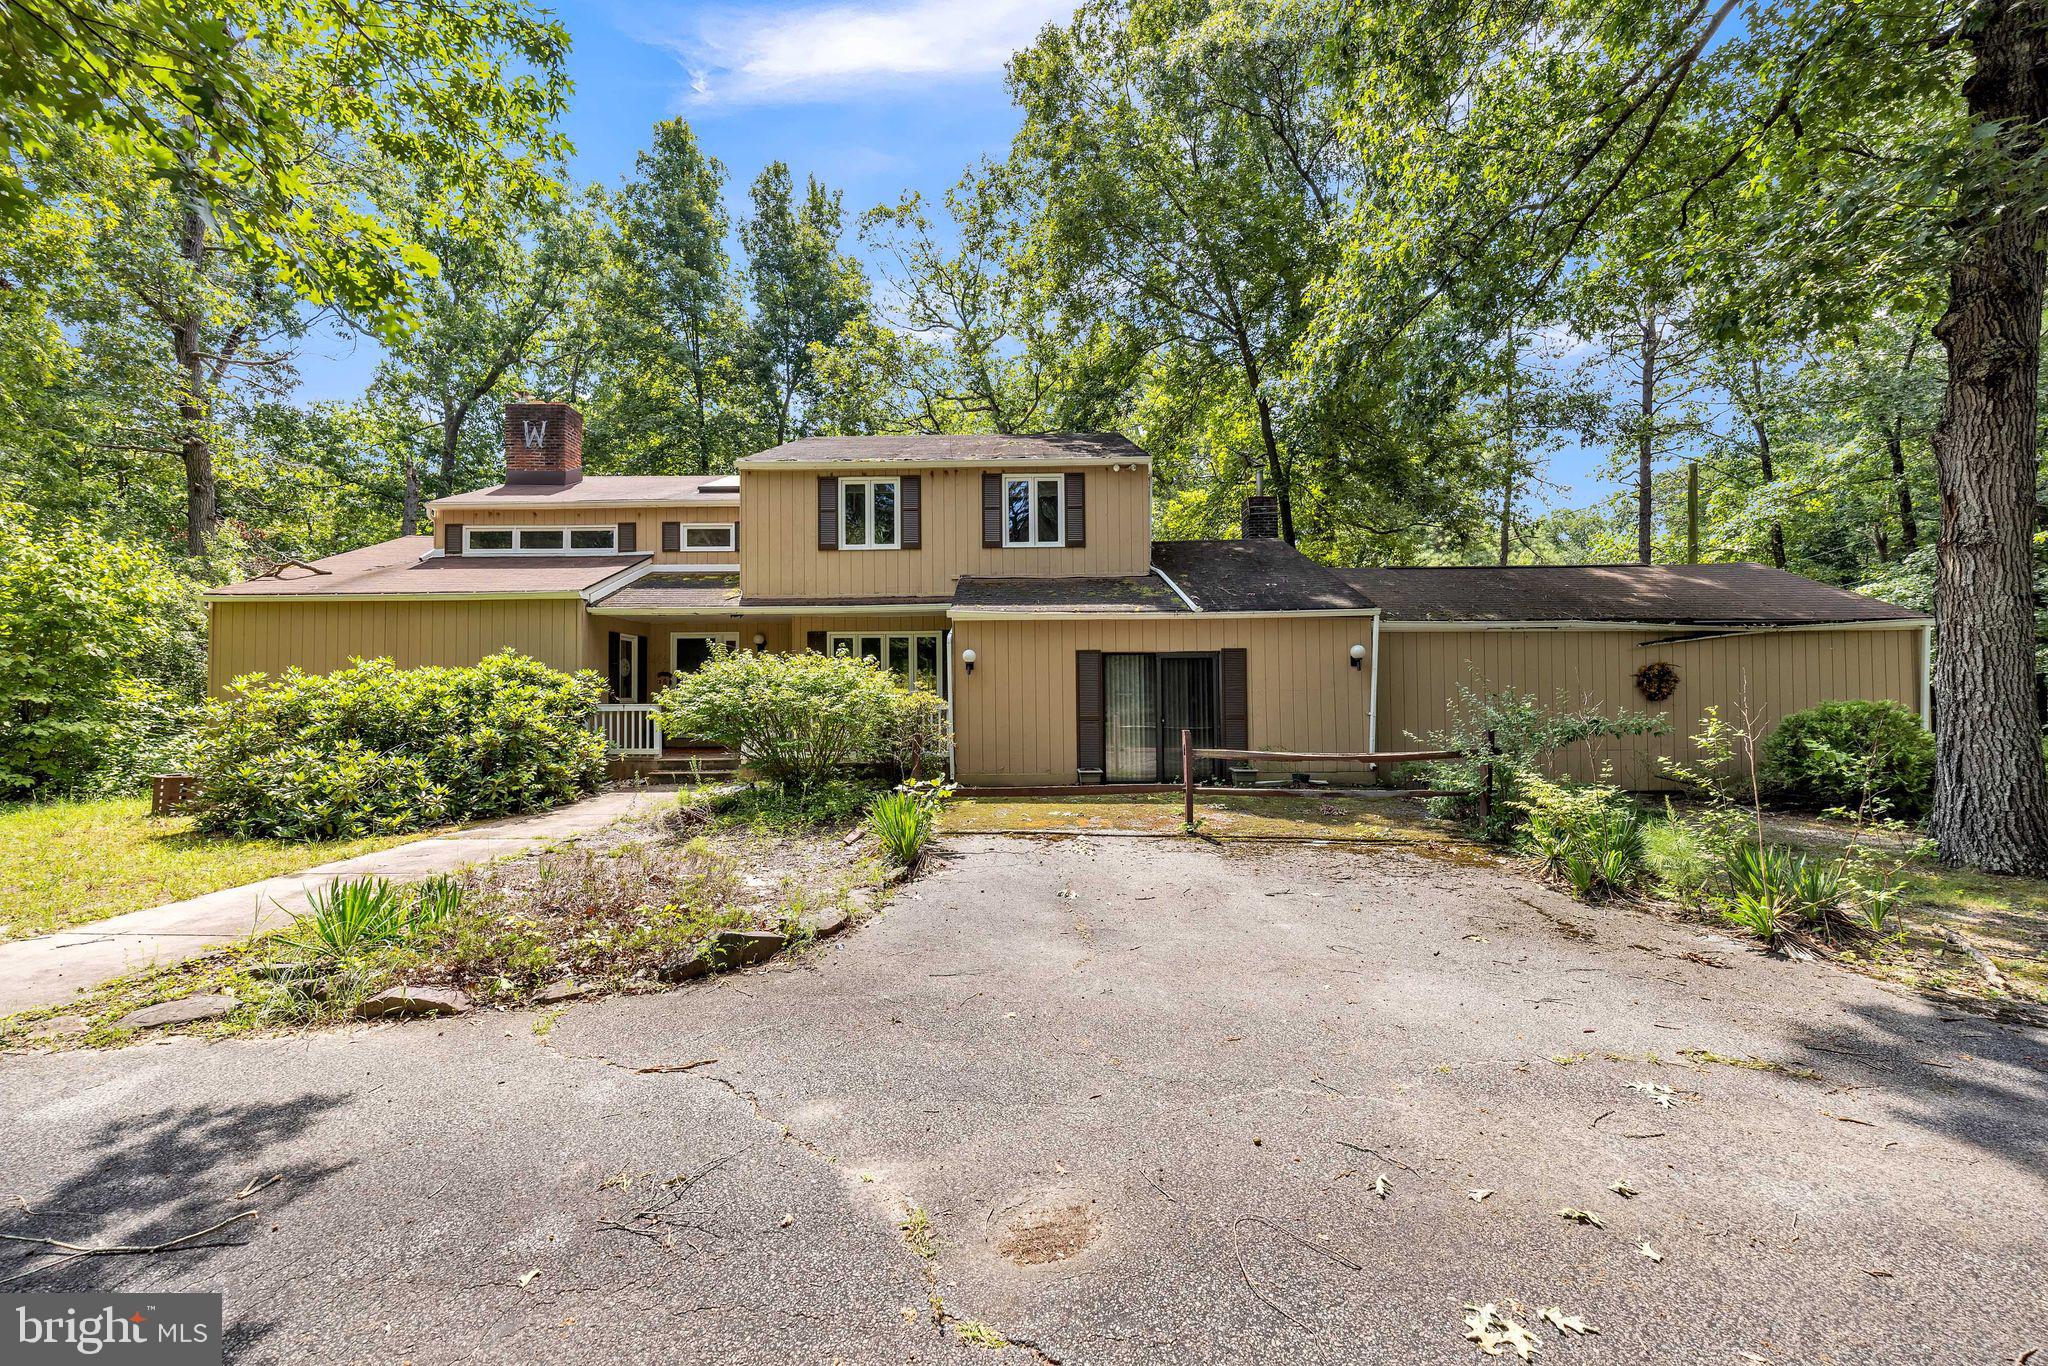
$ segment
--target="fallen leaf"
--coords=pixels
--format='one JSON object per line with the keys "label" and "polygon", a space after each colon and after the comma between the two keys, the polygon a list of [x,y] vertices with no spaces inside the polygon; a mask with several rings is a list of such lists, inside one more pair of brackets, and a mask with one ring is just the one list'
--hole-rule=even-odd
{"label": "fallen leaf", "polygon": [[523,1288],[541,1275],[539,1268],[535,1267],[524,1273],[519,1279],[519,1285]]}
{"label": "fallen leaf", "polygon": [[1494,1193],[1492,1189],[1486,1188],[1468,1190],[1468,1197],[1475,1202],[1482,1202]]}
{"label": "fallen leaf", "polygon": [[1642,1192],[1632,1187],[1625,1181],[1617,1181],[1610,1184],[1607,1189],[1624,1199],[1632,1199]]}
{"label": "fallen leaf", "polygon": [[1596,1214],[1588,1210],[1566,1207],[1557,1211],[1558,1217],[1571,1221],[1599,1228],[1605,1228],[1604,1221]]}
{"label": "fallen leaf", "polygon": [[783,1228],[789,1228],[794,1222],[794,1217],[792,1212],[786,1212],[782,1215],[779,1226]]}
{"label": "fallen leaf", "polygon": [[1599,1330],[1578,1317],[1567,1315],[1558,1307],[1549,1307],[1539,1310],[1539,1317],[1553,1326],[1562,1334],[1583,1336],[1597,1334]]}
{"label": "fallen leaf", "polygon": [[899,1311],[901,1316],[906,1323],[915,1323],[919,1317],[919,1310],[913,1306],[906,1306]]}
{"label": "fallen leaf", "polygon": [[1646,1242],[1639,1245],[1637,1249],[1640,1255],[1655,1263],[1660,1263],[1665,1257],[1650,1244]]}
{"label": "fallen leaf", "polygon": [[1382,1173],[1375,1177],[1372,1187],[1372,1192],[1384,1200],[1390,1195],[1390,1187],[1386,1175]]}
{"label": "fallen leaf", "polygon": [[1511,1319],[1505,1319],[1503,1323],[1503,1337],[1507,1346],[1516,1352],[1519,1358],[1526,1362],[1531,1360],[1539,1345],[1537,1339],[1523,1326]]}
{"label": "fallen leaf", "polygon": [[1629,1089],[1650,1097],[1660,1107],[1672,1109],[1675,1105],[1675,1092],[1668,1086],[1653,1082],[1635,1081],[1626,1084]]}

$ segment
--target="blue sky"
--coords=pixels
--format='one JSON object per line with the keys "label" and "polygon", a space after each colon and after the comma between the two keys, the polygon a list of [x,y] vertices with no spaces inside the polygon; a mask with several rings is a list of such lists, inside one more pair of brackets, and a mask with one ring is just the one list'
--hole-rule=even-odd
{"label": "blue sky", "polygon": [[[976,160],[1004,154],[1018,121],[1003,88],[1003,60],[1047,23],[1068,18],[1074,0],[879,0],[875,3],[683,3],[563,0],[553,7],[573,38],[567,69],[575,85],[564,127],[577,149],[569,170],[576,179],[614,185],[627,175],[654,122],[676,116],[688,117],[706,149],[728,165],[731,206],[743,207],[747,184],[769,160],[785,160],[799,181],[808,173],[844,191],[849,217],[913,188],[935,198]],[[362,392],[378,357],[370,343],[313,337],[302,357],[302,399],[348,399]],[[1587,476],[1602,454],[1571,449],[1559,456],[1552,478],[1575,489],[1552,497],[1558,503],[1592,502]]]}

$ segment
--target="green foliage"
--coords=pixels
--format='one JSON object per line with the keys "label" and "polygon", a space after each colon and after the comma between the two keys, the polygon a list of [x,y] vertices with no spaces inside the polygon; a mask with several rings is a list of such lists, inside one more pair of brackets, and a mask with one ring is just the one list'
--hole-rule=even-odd
{"label": "green foliage", "polygon": [[1625,793],[1611,787],[1550,781],[1531,774],[1524,778],[1525,795],[1518,801],[1526,816],[1523,837],[1527,847],[1543,859],[1546,872],[1564,880],[1578,899],[1591,901],[1632,892],[1642,881],[1645,863],[1645,823],[1640,807]]}
{"label": "green foliage", "polygon": [[683,800],[699,802],[714,823],[722,827],[754,830],[759,832],[798,834],[846,826],[860,816],[877,792],[874,784],[863,780],[827,778],[800,786],[752,786],[721,792],[706,799],[686,794]]}
{"label": "green foliage", "polygon": [[586,724],[602,692],[602,681],[589,672],[569,676],[506,650],[468,668],[395,669],[388,660],[360,661],[333,674],[242,677],[205,709],[196,746],[197,823],[209,831],[306,839],[399,830],[536,809],[594,790],[603,774],[603,742]]}
{"label": "green foliage", "polygon": [[719,652],[700,669],[679,679],[656,699],[665,733],[686,734],[733,750],[753,774],[784,787],[809,787],[855,765],[894,759],[909,773],[928,772],[941,764],[947,737],[943,702],[927,691],[906,689],[872,660],[805,652]]}
{"label": "green foliage", "polygon": [[935,812],[933,807],[911,792],[895,791],[876,796],[865,812],[865,824],[879,841],[886,856],[899,867],[914,865],[932,839],[935,828]]}
{"label": "green foliage", "polygon": [[0,796],[126,788],[147,777],[152,758],[173,748],[203,687],[204,627],[197,586],[172,569],[162,554],[143,546],[103,540],[75,524],[37,526],[23,509],[0,505]]}
{"label": "green foliage", "polygon": [[[1434,800],[1438,813],[1474,821],[1482,838],[1500,843],[1514,839],[1527,816],[1530,780],[1541,778],[1551,757],[1572,746],[1583,746],[1600,770],[1601,741],[1624,736],[1662,733],[1669,724],[1660,716],[1620,709],[1610,714],[1598,708],[1575,707],[1561,690],[1547,708],[1534,695],[1511,688],[1482,694],[1461,683],[1451,706],[1451,729],[1427,736],[1430,748],[1465,751],[1468,758],[1430,763],[1423,770],[1428,786],[1471,795]],[[1493,801],[1484,821],[1479,822],[1477,797],[1485,785],[1484,770],[1489,731],[1497,748],[1493,778]]]}
{"label": "green foliage", "polygon": [[404,890],[384,878],[341,879],[309,892],[307,912],[297,917],[281,937],[291,948],[319,958],[350,959],[406,938],[421,924],[416,914],[419,902]]}
{"label": "green foliage", "polygon": [[1766,793],[1806,806],[1847,809],[1863,816],[1894,812],[1911,818],[1925,811],[1932,795],[1936,742],[1916,715],[1893,701],[1832,701],[1786,716],[1761,745],[1761,777]]}

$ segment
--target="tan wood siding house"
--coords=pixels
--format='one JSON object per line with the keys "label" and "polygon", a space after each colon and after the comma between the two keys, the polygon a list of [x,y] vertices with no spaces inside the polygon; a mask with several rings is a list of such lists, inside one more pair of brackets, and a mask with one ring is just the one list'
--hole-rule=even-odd
{"label": "tan wood siding house", "polygon": [[[1279,541],[1273,499],[1250,499],[1239,540],[1152,542],[1149,458],[1117,435],[813,437],[744,458],[731,476],[583,476],[580,419],[566,404],[508,405],[505,483],[432,503],[432,531],[301,564],[210,593],[212,689],[248,672],[330,671],[355,658],[388,657],[401,666],[469,663],[508,647],[560,668],[598,671],[612,692],[597,722],[631,762],[659,765],[689,739],[658,733],[649,699],[669,678],[700,666],[714,647],[859,653],[951,702],[957,776],[971,785],[1145,782],[1172,775],[1182,725],[1215,747],[1345,753],[1397,749],[1446,726],[1458,689],[1514,689],[1579,705],[1661,710],[1672,733],[1615,743],[1605,754],[1614,781],[1645,788],[1660,781],[1659,756],[1681,756],[1706,706],[1766,720],[1832,697],[1877,697],[1925,707],[1926,617],[1761,566],[1329,570]],[[1658,705],[1636,695],[1635,671],[1655,659],[1677,668],[1677,692]],[[1362,769],[1285,762],[1262,767],[1358,779]],[[1571,754],[1562,767],[1583,778],[1599,772],[1600,756]]]}

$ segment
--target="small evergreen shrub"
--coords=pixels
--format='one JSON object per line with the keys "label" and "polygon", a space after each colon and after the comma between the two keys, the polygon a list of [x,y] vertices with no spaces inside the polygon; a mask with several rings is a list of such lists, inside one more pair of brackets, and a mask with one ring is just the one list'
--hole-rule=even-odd
{"label": "small evergreen shrub", "polygon": [[1786,716],[1764,740],[1760,750],[1762,784],[1768,794],[1782,801],[1825,809],[1840,808],[1866,815],[1889,813],[1911,818],[1923,814],[1931,803],[1935,757],[1935,740],[1915,714],[1892,701],[1832,701]]}
{"label": "small evergreen shrub", "polygon": [[720,651],[700,669],[676,680],[657,700],[664,731],[725,747],[741,757],[742,765],[759,777],[786,789],[802,789],[835,779],[852,766],[893,763],[909,778],[941,770],[950,738],[944,700],[923,687],[909,689],[871,660],[810,652]]}
{"label": "small evergreen shrub", "polygon": [[470,667],[397,669],[387,660],[360,661],[329,675],[245,676],[204,709],[194,746],[197,793],[193,809],[198,827],[216,833],[307,840],[402,832],[447,822],[508,815],[552,805],[595,790],[604,772],[604,742],[587,724],[604,686],[594,673],[565,674],[507,650]]}

